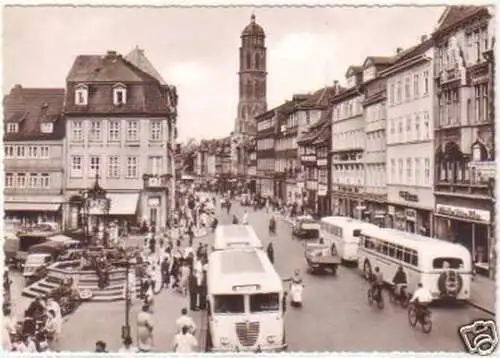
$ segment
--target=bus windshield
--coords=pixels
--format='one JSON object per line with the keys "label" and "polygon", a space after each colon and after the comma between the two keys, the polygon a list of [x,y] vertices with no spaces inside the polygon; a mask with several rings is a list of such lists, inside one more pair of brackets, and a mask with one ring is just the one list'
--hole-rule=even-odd
{"label": "bus windshield", "polygon": [[456,269],[463,268],[463,263],[462,259],[458,258],[448,257],[438,257],[440,258],[435,258],[433,261],[433,268],[436,269]]}
{"label": "bus windshield", "polygon": [[244,308],[244,295],[214,295],[214,313],[244,313],[245,309]]}
{"label": "bus windshield", "polygon": [[263,294],[256,294],[250,295],[250,312],[253,313],[258,312],[262,312],[279,311],[279,293],[265,293]]}

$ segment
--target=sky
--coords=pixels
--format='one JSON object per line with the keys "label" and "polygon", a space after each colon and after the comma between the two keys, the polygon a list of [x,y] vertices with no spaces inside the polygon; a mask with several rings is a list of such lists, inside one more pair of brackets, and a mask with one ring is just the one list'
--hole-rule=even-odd
{"label": "sky", "polygon": [[432,33],[444,8],[419,5],[414,7],[254,8],[250,7],[220,8],[190,8],[46,7],[6,7],[3,13],[3,93],[7,94],[16,83],[26,87],[64,87],[66,77],[76,56],[83,54],[104,54],[108,50],[115,50],[124,55],[137,46],[143,48],[147,57],[168,83],[176,86],[179,96],[178,119],[179,140],[194,138],[198,140],[228,136],[234,128],[238,99],[238,65],[241,30],[249,23],[252,12],[256,15],[256,22],[264,28],[266,36],[268,75],[267,83],[268,109],[276,107],[297,93],[310,93],[336,80],[345,84],[345,72],[350,65],[361,65],[367,56],[392,56],[398,47],[407,48],[418,43],[422,35]]}

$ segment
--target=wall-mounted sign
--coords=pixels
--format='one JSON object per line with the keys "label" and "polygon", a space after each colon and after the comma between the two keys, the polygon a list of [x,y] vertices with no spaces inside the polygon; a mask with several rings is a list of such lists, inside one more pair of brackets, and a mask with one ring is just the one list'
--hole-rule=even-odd
{"label": "wall-mounted sign", "polygon": [[389,205],[388,208],[388,214],[390,215],[394,215],[395,213],[395,207],[393,205]]}
{"label": "wall-mounted sign", "polygon": [[106,215],[109,208],[108,206],[109,200],[105,198],[101,198],[95,199],[90,198],[88,199],[87,200],[87,211],[89,215]]}
{"label": "wall-mounted sign", "polygon": [[440,204],[436,204],[436,212],[440,214],[457,217],[457,218],[461,218],[468,219],[485,222],[486,223],[490,223],[490,212],[486,210],[482,210],[453,206]]}
{"label": "wall-mounted sign", "polygon": [[405,212],[406,220],[416,222],[417,213],[415,209],[405,209]]}
{"label": "wall-mounted sign", "polygon": [[318,159],[317,162],[317,166],[327,166],[327,159]]}
{"label": "wall-mounted sign", "polygon": [[326,196],[327,194],[327,185],[321,184],[319,184],[318,187],[318,196]]}
{"label": "wall-mounted sign", "polygon": [[304,155],[301,157],[301,161],[303,162],[307,162],[316,161],[316,156],[314,155]]}
{"label": "wall-mounted sign", "polygon": [[399,196],[405,200],[407,201],[414,202],[418,202],[419,200],[418,196],[416,194],[412,194],[407,191],[399,191]]}
{"label": "wall-mounted sign", "polygon": [[317,181],[313,181],[309,180],[306,183],[306,188],[309,190],[317,190],[318,185]]}
{"label": "wall-mounted sign", "polygon": [[148,206],[153,207],[161,206],[160,205],[160,198],[158,197],[149,197],[148,200]]}

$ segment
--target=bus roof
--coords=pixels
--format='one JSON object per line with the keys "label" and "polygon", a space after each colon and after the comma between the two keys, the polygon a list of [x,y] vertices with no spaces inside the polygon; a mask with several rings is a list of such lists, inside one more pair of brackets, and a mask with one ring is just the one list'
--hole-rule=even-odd
{"label": "bus roof", "polygon": [[247,225],[219,225],[216,230],[213,247],[214,250],[224,250],[232,247],[235,248],[263,248],[262,243],[251,226]]}
{"label": "bus roof", "polygon": [[394,229],[374,227],[365,227],[361,230],[363,235],[374,237],[417,250],[424,250],[432,246],[433,250],[444,249],[450,249],[451,247],[455,247],[461,251],[467,249],[463,246],[459,244],[421,235]]}
{"label": "bus roof", "polygon": [[262,250],[252,249],[241,250],[214,251],[209,256],[207,278],[209,294],[231,294],[246,293],[246,288],[255,292],[280,292],[283,288],[281,279],[266,255]]}
{"label": "bus roof", "polygon": [[360,228],[363,227],[373,227],[377,228],[379,227],[375,225],[370,223],[364,222],[360,220],[349,217],[341,216],[328,216],[330,217],[325,217],[321,219],[321,222],[330,223],[328,224],[337,225],[345,225],[345,224],[358,227]]}

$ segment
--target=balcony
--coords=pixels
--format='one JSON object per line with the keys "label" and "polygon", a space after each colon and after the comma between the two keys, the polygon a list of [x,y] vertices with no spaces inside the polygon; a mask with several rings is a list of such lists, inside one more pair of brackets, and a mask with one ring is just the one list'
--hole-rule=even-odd
{"label": "balcony", "polygon": [[144,188],[148,190],[164,190],[168,188],[169,180],[172,176],[169,174],[156,175],[154,174],[144,174],[143,177],[144,184]]}

